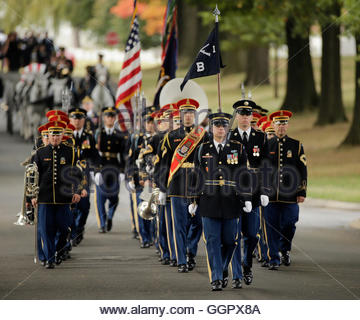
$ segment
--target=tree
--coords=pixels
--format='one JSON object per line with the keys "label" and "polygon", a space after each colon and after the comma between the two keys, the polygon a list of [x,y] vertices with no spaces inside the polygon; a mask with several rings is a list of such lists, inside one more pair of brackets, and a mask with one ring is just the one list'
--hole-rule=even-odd
{"label": "tree", "polygon": [[355,76],[355,100],[353,112],[353,116],[352,123],[345,139],[342,143],[342,145],[360,145],[360,59],[360,9],[357,0],[346,0],[344,4],[346,14],[343,15],[342,20],[346,29],[347,33],[354,35],[356,43],[356,51],[357,55],[356,59]]}
{"label": "tree", "polygon": [[205,41],[210,31],[211,27],[203,24],[199,13],[204,4],[200,3],[195,6],[189,1],[178,1],[178,30],[179,56],[180,64],[188,66],[192,61],[195,57],[197,52],[202,41]]}
{"label": "tree", "polygon": [[96,0],[78,0],[76,1],[68,1],[66,5],[66,9],[65,18],[70,22],[74,29],[74,34],[75,38],[74,41],[75,47],[81,47],[80,40],[80,30],[85,29],[89,20],[93,17],[93,6]]}
{"label": "tree", "polygon": [[340,25],[338,20],[337,20],[340,15],[341,6],[339,1],[324,0],[321,17],[320,17],[322,33],[322,50],[321,73],[321,92],[320,107],[316,124],[317,125],[335,124],[334,123],[347,121],[342,100],[341,77],[340,41]]}
{"label": "tree", "polygon": [[282,109],[286,109],[295,112],[301,112],[308,108],[315,108],[318,104],[318,96],[316,92],[309,42],[309,35],[310,25],[302,35],[296,32],[296,19],[293,17],[288,17],[286,24],[286,41],[288,48],[287,76],[286,91],[285,98],[282,104]]}

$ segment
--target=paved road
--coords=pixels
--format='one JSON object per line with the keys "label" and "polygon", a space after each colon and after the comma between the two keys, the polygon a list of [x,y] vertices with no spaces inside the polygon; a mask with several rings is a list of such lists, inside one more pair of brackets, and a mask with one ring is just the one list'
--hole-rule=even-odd
{"label": "paved road", "polygon": [[301,208],[301,218],[294,242],[293,263],[290,267],[281,267],[279,271],[268,271],[255,264],[253,285],[239,290],[226,289],[222,292],[212,293],[209,289],[204,247],[201,239],[197,268],[189,274],[178,274],[174,268],[160,265],[153,249],[140,249],[138,242],[131,237],[130,228],[128,192],[122,189],[114,223],[114,230],[107,234],[98,234],[93,207],[88,221],[87,230],[83,243],[72,251],[72,259],[62,264],[54,270],[47,270],[32,263],[34,231],[31,226],[23,227],[14,225],[16,213],[20,210],[23,186],[23,169],[19,164],[29,153],[31,146],[23,142],[21,138],[0,133],[0,232],[1,236],[0,249],[1,254],[0,267],[0,297],[4,299],[224,299],[360,299],[360,231],[349,227],[350,222],[360,218],[360,212],[332,210],[307,207]]}

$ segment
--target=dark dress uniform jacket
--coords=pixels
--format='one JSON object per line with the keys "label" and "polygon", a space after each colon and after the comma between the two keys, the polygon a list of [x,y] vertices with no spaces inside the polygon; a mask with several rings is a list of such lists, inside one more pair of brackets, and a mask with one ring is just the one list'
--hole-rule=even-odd
{"label": "dark dress uniform jacket", "polygon": [[270,198],[270,202],[274,202],[297,203],[297,196],[301,196],[306,197],[307,177],[306,156],[305,156],[303,147],[300,141],[291,138],[287,136],[282,138],[274,137],[269,141],[269,155],[272,165],[272,184]]}
{"label": "dark dress uniform jacket", "polygon": [[195,165],[195,175],[196,181],[192,185],[198,198],[199,207],[201,216],[206,217],[215,218],[232,219],[240,216],[245,201],[251,201],[251,186],[244,186],[242,177],[248,175],[247,160],[246,152],[243,146],[240,142],[231,139],[224,147],[219,156],[213,141],[203,143],[197,148],[194,159]]}
{"label": "dark dress uniform jacket", "polygon": [[145,134],[139,133],[141,134],[133,134],[131,137],[130,146],[127,160],[126,169],[126,174],[127,180],[133,180],[135,184],[136,189],[142,189],[142,186],[140,184],[140,180],[145,180],[147,176],[144,171],[140,172],[139,168],[137,166],[136,161],[139,157],[140,151],[145,148],[150,138],[151,137],[147,138]]}
{"label": "dark dress uniform jacket", "polygon": [[80,161],[80,164],[84,173],[83,186],[89,189],[90,179],[90,168],[98,169],[100,162],[100,156],[96,148],[95,144],[95,140],[93,136],[90,132],[83,130],[81,136],[73,138],[75,149],[77,156]]}
{"label": "dark dress uniform jacket", "polygon": [[100,157],[97,149],[96,148],[95,140],[93,136],[90,132],[83,130],[81,136],[79,137],[74,137],[75,144],[75,148],[77,153],[78,159],[82,160],[86,160],[87,162],[93,166],[98,166],[100,163]]}
{"label": "dark dress uniform jacket", "polygon": [[115,128],[111,135],[107,135],[105,128],[102,128],[101,133],[97,135],[97,146],[100,152],[100,157],[101,155],[100,162],[101,166],[106,166],[110,165],[118,169],[122,173],[124,173],[125,167],[125,162],[127,145],[127,140],[122,132]]}
{"label": "dark dress uniform jacket", "polygon": [[[193,129],[191,128],[185,128],[182,126],[175,130],[171,131],[164,137],[164,141],[160,164],[158,180],[160,190],[167,193],[168,196],[184,197],[188,198],[193,196],[190,189],[192,178],[195,149],[191,153],[187,158],[185,162],[186,164],[179,168],[172,178],[169,187],[168,185],[168,178],[173,155],[175,150],[188,133]],[[208,135],[206,131],[201,140],[198,144],[199,145],[203,142],[208,141]],[[188,167],[185,166],[189,163]]]}
{"label": "dark dress uniform jacket", "polygon": [[57,204],[70,204],[74,193],[80,194],[81,189],[79,186],[82,175],[81,170],[76,166],[77,158],[74,148],[61,143],[59,146],[55,147],[51,145],[39,148],[35,154],[34,161],[37,164],[39,173],[39,188],[38,203]]}
{"label": "dark dress uniform jacket", "polygon": [[164,138],[167,134],[167,131],[163,131],[165,132],[160,132],[154,136],[152,143],[154,149],[156,146],[155,153],[155,157],[153,157],[153,161],[154,173],[153,180],[156,186],[158,186],[160,182],[159,183],[160,167],[160,162],[163,149],[164,139]]}
{"label": "dark dress uniform jacket", "polygon": [[250,169],[252,173],[253,191],[252,206],[254,208],[260,205],[260,195],[269,195],[270,188],[267,181],[266,186],[263,177],[259,169],[264,163],[269,161],[268,156],[268,141],[265,133],[256,130],[251,127],[250,135],[246,144],[242,141],[240,133],[237,128],[231,132],[230,139],[238,141],[244,144],[246,151]]}

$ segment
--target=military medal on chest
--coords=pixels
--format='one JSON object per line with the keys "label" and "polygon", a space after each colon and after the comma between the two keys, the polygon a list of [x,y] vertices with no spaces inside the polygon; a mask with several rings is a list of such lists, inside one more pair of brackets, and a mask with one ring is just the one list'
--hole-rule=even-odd
{"label": "military medal on chest", "polygon": [[253,156],[255,157],[259,157],[260,155],[260,148],[258,146],[254,146],[253,149]]}
{"label": "military medal on chest", "polygon": [[228,154],[227,157],[227,163],[230,164],[238,164],[238,153],[230,153],[232,154]]}

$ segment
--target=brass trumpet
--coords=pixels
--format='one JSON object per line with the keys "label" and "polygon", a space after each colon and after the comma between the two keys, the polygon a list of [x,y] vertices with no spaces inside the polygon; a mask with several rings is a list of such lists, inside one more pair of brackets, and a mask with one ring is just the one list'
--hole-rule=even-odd
{"label": "brass trumpet", "polygon": [[152,192],[153,193],[150,193],[144,190],[141,194],[140,199],[144,200],[139,204],[138,208],[138,212],[139,216],[146,220],[152,220],[157,216],[158,212],[159,199],[160,189],[158,188],[154,188]]}
{"label": "brass trumpet", "polygon": [[[25,175],[25,184],[26,196],[31,198],[35,198],[37,199],[39,192],[39,173],[38,168],[36,163],[31,163],[26,166]],[[37,254],[38,250],[37,245],[38,241],[37,236],[38,238],[38,207],[37,205],[34,209],[34,214],[35,236],[35,240],[34,263],[37,263]]]}
{"label": "brass trumpet", "polygon": [[36,195],[37,197],[38,187],[37,188],[38,180],[38,173],[36,164],[31,163],[27,162],[24,175],[24,189],[22,207],[21,211],[17,214],[18,220],[13,224],[22,226],[26,225],[30,225],[34,224],[34,218],[32,210],[28,210],[26,206],[26,197],[32,197]]}

